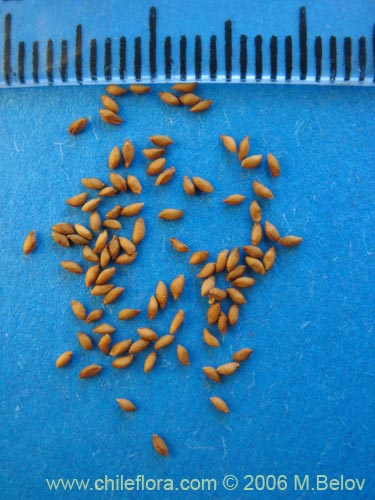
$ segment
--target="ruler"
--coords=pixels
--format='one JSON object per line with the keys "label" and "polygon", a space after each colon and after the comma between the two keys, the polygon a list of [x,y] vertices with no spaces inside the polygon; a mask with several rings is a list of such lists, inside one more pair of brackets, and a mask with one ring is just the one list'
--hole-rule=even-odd
{"label": "ruler", "polygon": [[[0,72],[0,87],[11,86],[89,84],[112,82],[168,82],[190,80],[213,82],[331,83],[375,85],[375,45],[374,10],[369,2],[357,8],[365,18],[360,25],[355,20],[355,5],[349,8],[347,2],[333,2],[337,8],[332,19],[324,18],[325,10],[320,15],[315,6],[298,5],[293,1],[288,11],[284,10],[278,33],[258,32],[258,28],[271,24],[280,13],[280,7],[273,13],[269,10],[262,13],[262,21],[257,23],[256,7],[249,2],[239,2],[233,18],[221,18],[219,6],[215,12],[215,3],[210,2],[211,16],[207,19],[199,19],[198,10],[176,16],[172,9],[172,19],[167,19],[172,3],[163,1],[158,5],[147,6],[147,1],[136,7],[123,2],[117,3],[117,11],[111,2],[102,3],[92,2],[92,11],[88,10],[91,2],[76,2],[76,11],[72,2],[63,2],[65,11],[58,12],[57,2],[51,1],[41,10],[40,1],[2,1],[3,27],[0,44],[3,48]],[[338,25],[338,36],[331,22],[337,21],[344,14],[340,10],[340,3],[345,12],[346,29]],[[309,7],[314,14],[309,23]],[[245,9],[242,16],[240,6]]]}

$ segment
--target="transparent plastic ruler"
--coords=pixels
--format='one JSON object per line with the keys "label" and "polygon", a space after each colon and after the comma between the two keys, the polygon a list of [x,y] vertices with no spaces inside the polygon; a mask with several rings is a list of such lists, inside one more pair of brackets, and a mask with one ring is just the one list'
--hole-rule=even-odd
{"label": "transparent plastic ruler", "polygon": [[3,19],[3,28],[0,34],[1,59],[0,72],[0,87],[63,84],[92,84],[110,82],[170,82],[184,80],[196,80],[204,82],[251,82],[374,85],[375,71],[375,1],[328,0],[324,3],[308,0],[303,4],[294,0],[258,2],[241,0],[229,2],[206,0],[184,2],[133,0],[112,1],[84,0],[66,1],[48,0],[0,0],[0,15]]}

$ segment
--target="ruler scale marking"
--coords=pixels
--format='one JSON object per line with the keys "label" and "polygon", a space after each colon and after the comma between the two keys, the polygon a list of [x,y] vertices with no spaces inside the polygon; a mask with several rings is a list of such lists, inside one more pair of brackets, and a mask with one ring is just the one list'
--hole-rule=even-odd
{"label": "ruler scale marking", "polygon": [[90,40],[90,55],[89,59],[90,71],[90,76],[93,81],[97,81],[97,42],[95,38]]}
{"label": "ruler scale marking", "polygon": [[157,20],[156,13],[156,8],[151,6],[149,14],[149,31],[150,35],[149,44],[149,54],[150,76],[153,81],[157,76],[157,70],[156,49],[156,41],[157,43],[156,34],[156,24]]}
{"label": "ruler scale marking", "polygon": [[292,45],[292,36],[288,34],[285,38],[285,79],[286,81],[290,81],[292,77],[293,64]]}
{"label": "ruler scale marking", "polygon": [[202,42],[201,37],[200,35],[196,35],[195,40],[195,50],[194,54],[195,66],[195,78],[200,81],[202,74]]}
{"label": "ruler scale marking", "polygon": [[307,74],[307,67],[308,63],[307,54],[307,28],[306,11],[305,7],[300,7],[299,27],[299,31],[300,53],[300,80],[306,80]]}
{"label": "ruler scale marking", "polygon": [[32,70],[33,80],[35,83],[39,83],[39,44],[38,40],[33,42],[32,55]]}
{"label": "ruler scale marking", "polygon": [[345,74],[344,79],[345,81],[349,81],[351,77],[352,63],[352,41],[350,37],[345,37],[344,40],[344,56]]}
{"label": "ruler scale marking", "polygon": [[364,81],[366,73],[367,52],[366,47],[366,41],[365,37],[361,36],[359,40],[359,80],[360,82]]}
{"label": "ruler scale marking", "polygon": [[11,65],[11,14],[6,14],[4,21],[4,78],[6,83],[10,86],[11,80],[11,74],[12,70]]}
{"label": "ruler scale marking", "polygon": [[329,50],[330,64],[330,81],[333,82],[335,81],[337,73],[337,48],[336,37],[331,35],[330,40]]}
{"label": "ruler scale marking", "polygon": [[125,79],[126,67],[126,38],[127,37],[123,36],[120,38],[119,45],[119,77],[122,81],[123,80]]}
{"label": "ruler scale marking", "polygon": [[181,80],[186,80],[187,70],[187,58],[186,54],[187,50],[187,39],[185,35],[182,35],[180,39],[180,76]]}
{"label": "ruler scale marking", "polygon": [[112,79],[112,43],[111,38],[107,37],[105,40],[104,61],[104,76],[106,81],[108,81]]}
{"label": "ruler scale marking", "polygon": [[210,64],[209,62],[210,68],[210,79],[212,80],[216,80],[217,72],[217,48],[216,43],[217,45],[217,40],[216,35],[212,35],[210,38]]}
{"label": "ruler scale marking", "polygon": [[164,49],[165,69],[165,76],[166,80],[171,79],[172,58],[172,51],[171,38],[172,37],[168,36],[165,39],[164,45]]}
{"label": "ruler scale marking", "polygon": [[20,41],[18,47],[18,78],[20,83],[25,83],[25,43],[22,41]]}
{"label": "ruler scale marking", "polygon": [[225,33],[225,72],[226,80],[229,81],[231,80],[232,72],[232,23],[229,19],[225,23],[225,29],[224,27]]}
{"label": "ruler scale marking", "polygon": [[67,70],[68,72],[68,43],[65,39],[61,41],[61,46],[60,67],[60,75],[62,82],[66,82],[68,77]]}
{"label": "ruler scale marking", "polygon": [[83,78],[83,72],[82,68],[83,64],[82,43],[82,25],[78,24],[76,28],[76,33],[75,56],[75,65],[76,79],[78,82],[82,82]]}
{"label": "ruler scale marking", "polygon": [[142,70],[141,72],[142,60],[141,40],[141,36],[137,36],[135,39],[134,46],[134,72],[135,78],[138,82],[139,81],[141,80],[141,76]]}
{"label": "ruler scale marking", "polygon": [[270,75],[271,81],[276,81],[277,77],[277,70],[278,44],[278,40],[277,38],[274,34],[271,38],[270,43],[270,64],[271,70]]}
{"label": "ruler scale marking", "polygon": [[50,38],[47,42],[46,53],[46,72],[47,80],[49,84],[53,83],[53,43],[51,39]]}
{"label": "ruler scale marking", "polygon": [[322,67],[322,57],[323,51],[322,44],[322,40],[321,36],[317,36],[315,40],[315,68],[316,74],[315,78],[318,83],[321,79]]}
{"label": "ruler scale marking", "polygon": [[255,77],[256,81],[260,81],[262,78],[263,69],[262,50],[262,37],[259,33],[258,35],[256,35],[254,40],[255,46]]}
{"label": "ruler scale marking", "polygon": [[248,62],[247,57],[248,59],[247,50],[247,36],[243,34],[240,37],[240,77],[241,81],[246,81],[247,73],[247,64]]}

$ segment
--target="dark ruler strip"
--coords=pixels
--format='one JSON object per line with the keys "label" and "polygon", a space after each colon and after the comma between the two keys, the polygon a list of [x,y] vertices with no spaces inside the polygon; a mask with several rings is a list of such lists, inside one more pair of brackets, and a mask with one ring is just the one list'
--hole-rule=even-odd
{"label": "dark ruler strip", "polygon": [[247,51],[247,36],[245,35],[241,35],[240,38],[240,78],[242,81],[246,80],[247,72],[247,56],[248,58]]}
{"label": "dark ruler strip", "polygon": [[299,32],[300,54],[300,79],[305,81],[307,74],[307,67],[308,63],[307,54],[307,30],[306,11],[305,7],[301,7],[299,13]]}
{"label": "dark ruler strip", "polygon": [[150,34],[149,45],[149,53],[150,75],[151,79],[155,79],[157,75],[156,47],[156,19],[157,21],[156,8],[151,6],[149,13],[149,30]]}
{"label": "dark ruler strip", "polygon": [[134,71],[135,79],[137,80],[141,80],[141,69],[142,63],[141,42],[141,37],[139,36],[135,38],[134,49]]}
{"label": "dark ruler strip", "polygon": [[82,63],[82,25],[78,24],[76,28],[75,54],[75,68],[76,78],[78,82],[81,82],[83,78]]}
{"label": "dark ruler strip", "polygon": [[107,81],[111,80],[112,76],[112,47],[111,38],[107,37],[105,40],[104,61],[104,72],[105,80]]}
{"label": "dark ruler strip", "polygon": [[197,35],[195,38],[195,53],[194,57],[195,61],[195,78],[199,80],[200,78],[201,80],[202,70],[202,43],[201,36]]}
{"label": "dark ruler strip", "polygon": [[262,52],[262,37],[259,33],[258,35],[256,35],[254,40],[255,46],[255,79],[257,80],[261,80],[262,78],[263,69]]}
{"label": "dark ruler strip", "polygon": [[333,83],[335,81],[337,73],[337,46],[336,37],[331,35],[330,40],[329,47],[330,47],[329,51],[330,65],[330,79]]}
{"label": "dark ruler strip", "polygon": [[270,73],[270,77],[272,81],[276,81],[277,77],[277,70],[278,64],[277,66],[278,60],[277,62],[278,50],[278,41],[276,36],[272,36],[270,42],[270,65],[271,69]]}
{"label": "dark ruler strip", "polygon": [[9,13],[5,15],[4,22],[4,51],[3,55],[4,59],[3,63],[5,83],[10,84],[11,82],[11,25],[11,16]]}
{"label": "dark ruler strip", "polygon": [[21,40],[18,45],[18,77],[19,83],[25,83],[25,43]]}
{"label": "dark ruler strip", "polygon": [[187,70],[187,61],[186,57],[187,45],[187,39],[185,35],[182,35],[180,39],[180,76],[181,80],[186,80]]}
{"label": "dark ruler strip", "polygon": [[292,44],[292,37],[293,36],[289,35],[285,37],[285,80],[289,81],[290,79],[291,81],[293,65]]}
{"label": "dark ruler strip", "polygon": [[344,40],[344,71],[345,73],[344,77],[345,81],[349,81],[351,76],[352,64],[352,41],[350,37],[345,37]]}
{"label": "dark ruler strip", "polygon": [[38,41],[34,41],[32,47],[32,76],[35,83],[39,83],[39,45]]}
{"label": "dark ruler strip", "polygon": [[67,40],[62,40],[61,43],[61,47],[60,68],[60,74],[62,82],[66,82],[68,78],[67,74],[68,66],[68,45]]}
{"label": "dark ruler strip", "polygon": [[97,43],[96,39],[91,39],[90,44],[90,71],[91,79],[94,81],[98,80],[97,79]]}
{"label": "dark ruler strip", "polygon": [[225,23],[225,68],[226,80],[229,81],[231,80],[232,72],[232,23],[229,19]]}
{"label": "dark ruler strip", "polygon": [[164,44],[165,74],[166,79],[170,79],[171,77],[172,63],[172,53],[171,36],[166,36]]}
{"label": "dark ruler strip", "polygon": [[210,64],[209,62],[210,70],[210,78],[211,80],[215,80],[217,75],[217,40],[216,35],[212,35],[210,38]]}
{"label": "dark ruler strip", "polygon": [[359,40],[359,81],[363,81],[365,79],[366,71],[367,58],[366,43],[366,38],[362,36]]}
{"label": "dark ruler strip", "polygon": [[47,42],[46,55],[46,71],[47,79],[49,84],[53,83],[53,43],[51,39],[50,38]]}
{"label": "dark ruler strip", "polygon": [[126,65],[126,39],[123,35],[120,39],[119,44],[119,78],[123,80],[125,79]]}
{"label": "dark ruler strip", "polygon": [[322,40],[321,36],[317,36],[315,39],[315,71],[316,75],[315,79],[318,83],[320,81],[322,72]]}

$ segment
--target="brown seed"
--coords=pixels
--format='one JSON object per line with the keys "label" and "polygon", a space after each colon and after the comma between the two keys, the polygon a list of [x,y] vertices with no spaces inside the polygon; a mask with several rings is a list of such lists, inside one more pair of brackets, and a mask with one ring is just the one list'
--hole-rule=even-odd
{"label": "brown seed", "polygon": [[205,366],[204,368],[203,366],[203,371],[208,378],[218,383],[219,382],[221,381],[221,377],[220,376],[216,371],[214,367],[209,366]]}
{"label": "brown seed", "polygon": [[54,241],[59,245],[66,248],[70,247],[70,241],[66,235],[60,233],[54,232],[52,232],[51,235]]}
{"label": "brown seed", "polygon": [[110,169],[114,169],[118,167],[121,161],[121,157],[120,148],[117,146],[115,146],[111,151],[108,158],[108,165]]}
{"label": "brown seed", "polygon": [[225,299],[227,295],[226,291],[216,287],[214,287],[209,290],[209,295],[215,299],[216,300],[221,301]]}
{"label": "brown seed", "polygon": [[107,219],[103,222],[103,226],[109,229],[116,230],[120,230],[122,227],[121,223],[118,220],[114,219]]}
{"label": "brown seed", "polygon": [[85,320],[86,316],[86,310],[84,306],[81,302],[73,300],[72,299],[71,304],[72,310],[74,314],[77,318],[81,320]]}
{"label": "brown seed", "polygon": [[114,188],[120,192],[126,192],[127,188],[127,184],[125,178],[119,174],[111,173],[109,177],[112,184]]}
{"label": "brown seed", "polygon": [[122,149],[122,153],[124,161],[125,167],[128,168],[131,164],[134,158],[135,154],[135,149],[133,143],[128,139],[127,139],[124,144]]}
{"label": "brown seed", "polygon": [[200,177],[192,177],[192,182],[194,183],[195,187],[201,191],[206,193],[210,193],[214,191],[214,188],[210,182]]}
{"label": "brown seed", "polygon": [[162,309],[164,309],[167,303],[168,299],[168,290],[164,282],[163,281],[159,281],[157,285],[155,295],[159,305]]}
{"label": "brown seed", "polygon": [[93,211],[90,215],[90,226],[93,232],[94,231],[96,233],[100,231],[101,227],[101,218],[98,212],[97,211]]}
{"label": "brown seed", "polygon": [[253,225],[253,226],[251,234],[251,240],[252,244],[256,246],[257,245],[262,241],[263,233],[261,224],[257,222],[256,221]]}
{"label": "brown seed", "polygon": [[61,368],[67,365],[71,360],[73,353],[72,351],[66,351],[60,355],[57,359],[55,364],[57,368]]}
{"label": "brown seed", "polygon": [[216,264],[216,271],[217,273],[221,272],[226,268],[229,251],[228,249],[223,249],[225,250],[220,251],[217,257]]}
{"label": "brown seed", "polygon": [[121,398],[116,399],[117,402],[122,409],[127,412],[132,412],[136,411],[136,407],[135,407],[134,403],[127,399]]}
{"label": "brown seed", "polygon": [[293,247],[299,245],[303,240],[303,238],[298,236],[290,235],[282,237],[278,240],[278,242],[279,244],[286,247]]}
{"label": "brown seed", "polygon": [[142,209],[144,205],[143,201],[139,203],[134,203],[126,206],[122,208],[121,212],[121,216],[133,216],[138,214]]}
{"label": "brown seed", "polygon": [[133,342],[128,351],[130,355],[136,354],[143,351],[144,350],[150,345],[150,341],[149,341],[142,338],[134,342]]}
{"label": "brown seed", "polygon": [[201,287],[201,295],[202,297],[208,295],[209,291],[216,286],[215,285],[216,280],[214,275],[210,276],[203,281]]}
{"label": "brown seed", "polygon": [[194,183],[192,181],[188,176],[184,176],[183,181],[183,188],[185,192],[189,195],[195,195],[196,190],[195,187]]}
{"label": "brown seed", "polygon": [[192,107],[191,107],[189,111],[192,112],[201,112],[206,110],[210,108],[213,102],[212,100],[201,100],[201,101]]}
{"label": "brown seed", "polygon": [[215,347],[216,348],[220,346],[218,339],[207,330],[209,329],[204,329],[203,332],[203,339],[206,344],[211,347]]}
{"label": "brown seed", "polygon": [[128,255],[133,255],[135,252],[136,254],[136,247],[134,243],[130,240],[127,238],[123,237],[119,237],[118,239],[120,246]]}
{"label": "brown seed", "polygon": [[114,285],[112,284],[106,284],[102,285],[96,285],[92,288],[91,293],[94,296],[101,296],[106,294],[114,288]]}
{"label": "brown seed", "polygon": [[253,351],[251,348],[242,348],[233,354],[232,357],[233,361],[237,362],[241,362],[246,360],[252,355]]}
{"label": "brown seed", "polygon": [[271,190],[264,185],[257,181],[254,181],[252,185],[254,192],[259,196],[263,198],[270,199],[272,199],[274,196]]}
{"label": "brown seed", "polygon": [[95,376],[99,374],[102,370],[102,366],[94,364],[92,364],[83,368],[80,372],[78,376],[81,379],[90,378]]}
{"label": "brown seed", "polygon": [[230,152],[234,154],[236,153],[237,149],[236,143],[232,136],[222,135],[220,137],[222,141],[225,148]]}
{"label": "brown seed", "polygon": [[88,196],[88,194],[87,192],[83,192],[70,198],[66,200],[66,203],[69,205],[73,207],[78,207],[82,206],[85,202]]}
{"label": "brown seed", "polygon": [[113,345],[110,351],[110,356],[117,356],[127,351],[132,343],[132,339],[128,339],[117,342]]}
{"label": "brown seed", "polygon": [[107,323],[102,323],[93,329],[93,332],[99,334],[103,335],[107,334],[111,334],[115,332],[116,330],[117,329]]}
{"label": "brown seed", "polygon": [[82,177],[81,182],[85,188],[97,190],[102,189],[105,185],[100,179],[96,178],[83,178]]}
{"label": "brown seed", "polygon": [[177,357],[178,359],[183,365],[188,366],[190,365],[189,354],[186,348],[181,345],[178,345],[177,348]]}
{"label": "brown seed", "polygon": [[115,84],[110,84],[106,86],[105,90],[106,92],[115,96],[120,96],[124,95],[127,91],[126,89],[122,87]]}
{"label": "brown seed", "polygon": [[104,248],[107,242],[108,238],[108,234],[107,230],[103,230],[98,236],[97,238],[93,249],[94,253],[99,254]]}
{"label": "brown seed", "polygon": [[106,245],[104,249],[102,251],[100,255],[100,264],[102,268],[105,268],[109,263],[111,259],[111,255],[109,251],[108,245]]}
{"label": "brown seed", "polygon": [[187,93],[194,91],[198,84],[197,82],[183,82],[181,83],[177,83],[172,86],[172,89],[175,91]]}
{"label": "brown seed", "polygon": [[199,264],[203,262],[208,259],[209,253],[209,252],[201,250],[193,253],[190,258],[189,263],[193,265]]}
{"label": "brown seed", "polygon": [[220,303],[216,302],[217,303],[214,303],[208,308],[207,313],[207,320],[210,325],[215,324],[218,320],[220,315],[221,309]]}
{"label": "brown seed", "polygon": [[64,223],[59,223],[52,226],[52,230],[57,233],[64,235],[68,235],[74,233],[74,228],[70,223],[62,222]]}
{"label": "brown seed", "polygon": [[123,309],[119,311],[118,315],[118,319],[123,320],[127,320],[131,319],[135,317],[141,312],[140,309],[132,309],[128,308],[130,309]]}
{"label": "brown seed", "polygon": [[119,256],[115,261],[118,264],[123,265],[127,265],[131,264],[136,260],[137,256],[137,252],[133,253],[135,254],[130,255],[126,254],[126,253]]}
{"label": "brown seed", "polygon": [[244,258],[248,266],[255,272],[261,274],[265,274],[265,271],[263,263],[259,260],[255,258],[248,256]]}
{"label": "brown seed", "polygon": [[199,103],[202,99],[197,95],[193,93],[187,93],[179,97],[179,99],[181,103],[182,104],[190,107],[195,105]]}
{"label": "brown seed", "polygon": [[158,302],[154,296],[151,296],[148,305],[148,319],[154,319],[156,316],[158,312],[159,306]]}
{"label": "brown seed", "polygon": [[234,269],[227,273],[226,277],[226,281],[231,281],[236,279],[240,277],[244,274],[246,270],[246,266],[244,265],[239,265],[234,268]]}
{"label": "brown seed", "polygon": [[181,274],[174,278],[170,285],[170,290],[174,300],[177,300],[181,295],[183,291],[185,283],[185,280],[184,275]]}
{"label": "brown seed", "polygon": [[210,400],[214,407],[219,411],[225,413],[230,413],[229,407],[228,406],[225,401],[221,398],[216,396],[214,396],[210,398]]}
{"label": "brown seed", "polygon": [[111,197],[117,194],[117,189],[112,186],[108,186],[104,188],[98,193],[100,196],[107,197]]}
{"label": "brown seed", "polygon": [[173,319],[171,323],[170,328],[169,330],[170,334],[175,334],[178,330],[184,321],[184,312],[181,308],[176,314]]}
{"label": "brown seed", "polygon": [[101,98],[102,105],[107,109],[117,114],[119,111],[119,107],[115,100],[110,97],[106,95],[103,95],[99,98]]}
{"label": "brown seed", "polygon": [[150,141],[157,146],[162,147],[167,147],[173,143],[172,139],[169,137],[165,135],[155,135],[149,137]]}
{"label": "brown seed", "polygon": [[91,339],[86,333],[82,332],[78,332],[77,337],[78,335],[78,340],[80,344],[84,350],[92,350],[93,348],[93,344]]}
{"label": "brown seed", "polygon": [[153,160],[148,166],[148,167],[146,171],[147,175],[152,176],[160,174],[163,170],[164,167],[166,163],[166,159],[164,158],[160,158]]}
{"label": "brown seed", "polygon": [[165,220],[177,220],[183,217],[184,213],[182,210],[172,208],[169,208],[162,210],[158,215],[159,218]]}
{"label": "brown seed", "polygon": [[135,245],[139,244],[144,238],[146,229],[145,228],[145,224],[144,219],[140,216],[135,222],[133,230],[132,239]]}
{"label": "brown seed", "polygon": [[218,330],[219,328],[220,333],[225,334],[227,333],[228,324],[228,320],[227,315],[223,312],[221,312],[219,316],[219,318],[217,322]]}
{"label": "brown seed", "polygon": [[79,235],[89,241],[91,241],[92,237],[92,235],[91,231],[81,224],[75,224],[75,230],[77,233]]}
{"label": "brown seed", "polygon": [[243,246],[242,248],[246,254],[252,257],[257,258],[262,258],[263,256],[263,252],[259,247],[251,245],[246,245],[248,246]]}
{"label": "brown seed", "polygon": [[84,246],[89,244],[90,240],[87,239],[77,234],[72,234],[67,236],[68,240],[77,245],[79,245]]}
{"label": "brown seed", "polygon": [[108,246],[108,248],[110,255],[113,260],[115,260],[118,255],[120,251],[120,248],[119,239],[114,235],[111,240]]}
{"label": "brown seed", "polygon": [[263,158],[261,154],[257,155],[253,155],[249,157],[243,159],[241,163],[241,166],[246,169],[250,169],[257,168],[261,163]]}
{"label": "brown seed", "polygon": [[142,190],[142,186],[138,178],[133,175],[128,175],[126,179],[127,185],[131,192],[135,194],[141,194]]}
{"label": "brown seed", "polygon": [[95,265],[88,268],[85,275],[85,283],[86,287],[88,287],[94,284],[99,274],[100,267],[98,266],[100,265]]}
{"label": "brown seed", "polygon": [[189,248],[186,244],[179,240],[175,238],[169,238],[169,240],[173,248],[177,251],[183,253],[185,253],[189,252]]}
{"label": "brown seed", "polygon": [[99,205],[101,201],[101,200],[100,196],[99,198],[92,199],[88,201],[82,205],[81,210],[84,212],[93,212]]}
{"label": "brown seed", "polygon": [[221,374],[219,375],[224,375],[228,376],[233,374],[239,367],[240,366],[238,362],[236,362],[232,361],[219,366],[219,367],[216,368],[217,373]]}
{"label": "brown seed", "polygon": [[273,154],[269,153],[267,156],[267,161],[270,172],[273,177],[278,177],[280,174],[280,166],[279,162],[275,156]]}
{"label": "brown seed", "polygon": [[129,88],[130,91],[135,94],[142,94],[149,93],[151,88],[152,87],[141,84],[131,84]]}
{"label": "brown seed", "polygon": [[28,234],[25,239],[23,245],[23,253],[26,255],[30,254],[36,247],[37,241],[34,229],[28,233]]}
{"label": "brown seed", "polygon": [[244,296],[240,291],[235,288],[227,288],[227,293],[231,300],[237,304],[244,304],[247,302],[245,297]]}
{"label": "brown seed", "polygon": [[234,269],[237,265],[240,259],[239,247],[236,247],[232,249],[228,256],[226,264],[226,268],[228,272]]}
{"label": "brown seed", "polygon": [[254,200],[254,201],[251,202],[250,207],[250,213],[251,217],[254,222],[259,223],[261,220],[262,215],[261,208],[258,203],[258,202]]}
{"label": "brown seed", "polygon": [[141,327],[143,328],[138,328],[137,331],[139,335],[141,338],[150,342],[153,341],[157,341],[159,338],[158,334],[152,329],[147,327]]}
{"label": "brown seed", "polygon": [[249,136],[247,135],[242,140],[239,145],[238,152],[238,157],[239,161],[240,161],[244,160],[247,156],[249,152],[250,146],[249,140]]}
{"label": "brown seed", "polygon": [[68,127],[68,131],[71,135],[75,135],[83,131],[85,128],[88,122],[88,119],[86,118],[80,118],[70,123],[70,125]]}
{"label": "brown seed", "polygon": [[93,263],[99,262],[99,258],[88,245],[83,248],[82,254],[84,258],[90,262],[95,262]]}
{"label": "brown seed", "polygon": [[104,311],[101,309],[97,309],[92,311],[91,311],[88,315],[86,319],[86,323],[89,324],[102,318]]}
{"label": "brown seed", "polygon": [[107,305],[116,301],[123,293],[125,289],[126,288],[120,287],[115,287],[106,294],[103,300],[103,304],[106,305]]}
{"label": "brown seed", "polygon": [[266,221],[264,225],[264,228],[266,236],[272,241],[278,242],[280,240],[280,236],[279,232],[276,227],[272,224],[270,222]]}
{"label": "brown seed", "polygon": [[270,270],[273,266],[275,262],[276,256],[276,248],[274,247],[270,247],[266,252],[263,258],[263,261],[264,267],[266,271]]}
{"label": "brown seed", "polygon": [[251,287],[255,284],[256,280],[250,277],[239,277],[232,282],[232,285],[238,288],[244,288]]}
{"label": "brown seed", "polygon": [[156,434],[153,434],[152,439],[152,443],[154,448],[160,455],[164,456],[168,456],[168,448],[165,442],[161,437]]}
{"label": "brown seed", "polygon": [[169,167],[159,174],[156,180],[155,181],[155,186],[157,186],[165,184],[169,182],[173,177],[176,171],[175,167]]}
{"label": "brown seed", "polygon": [[223,202],[229,205],[238,205],[242,203],[245,199],[246,198],[244,195],[238,194],[233,194],[227,197],[228,198],[223,199]]}
{"label": "brown seed", "polygon": [[82,274],[83,272],[83,268],[77,263],[73,261],[61,261],[61,266],[66,270],[71,273],[76,274]]}
{"label": "brown seed", "polygon": [[99,112],[102,121],[108,124],[115,125],[120,125],[123,121],[123,119],[115,113],[114,112],[109,110],[110,109],[100,109]]}
{"label": "brown seed", "polygon": [[112,361],[112,366],[115,368],[119,369],[123,369],[127,367],[132,363],[134,359],[134,355],[127,355],[116,359]]}
{"label": "brown seed", "polygon": [[197,275],[198,278],[202,278],[203,279],[207,278],[216,272],[216,263],[214,262],[209,262],[208,264],[207,262]]}
{"label": "brown seed", "polygon": [[120,204],[116,205],[110,210],[106,213],[106,218],[113,219],[114,219],[118,218],[121,214],[123,208]]}
{"label": "brown seed", "polygon": [[233,326],[237,323],[239,314],[239,308],[238,304],[235,304],[231,305],[228,311],[228,321],[231,326]]}
{"label": "brown seed", "polygon": [[153,160],[159,158],[165,153],[165,149],[163,148],[145,148],[147,149],[143,149],[143,153],[146,158],[149,159]]}
{"label": "brown seed", "polygon": [[180,105],[180,102],[177,96],[176,96],[172,93],[167,91],[165,92],[159,92],[158,94],[161,100],[167,104],[172,106],[176,106]]}
{"label": "brown seed", "polygon": [[157,353],[153,351],[146,357],[144,364],[144,373],[149,373],[147,372],[151,371],[155,364],[157,359]]}
{"label": "brown seed", "polygon": [[166,334],[159,338],[159,340],[154,344],[154,348],[155,350],[159,350],[169,345],[174,341],[175,337],[174,335]]}

